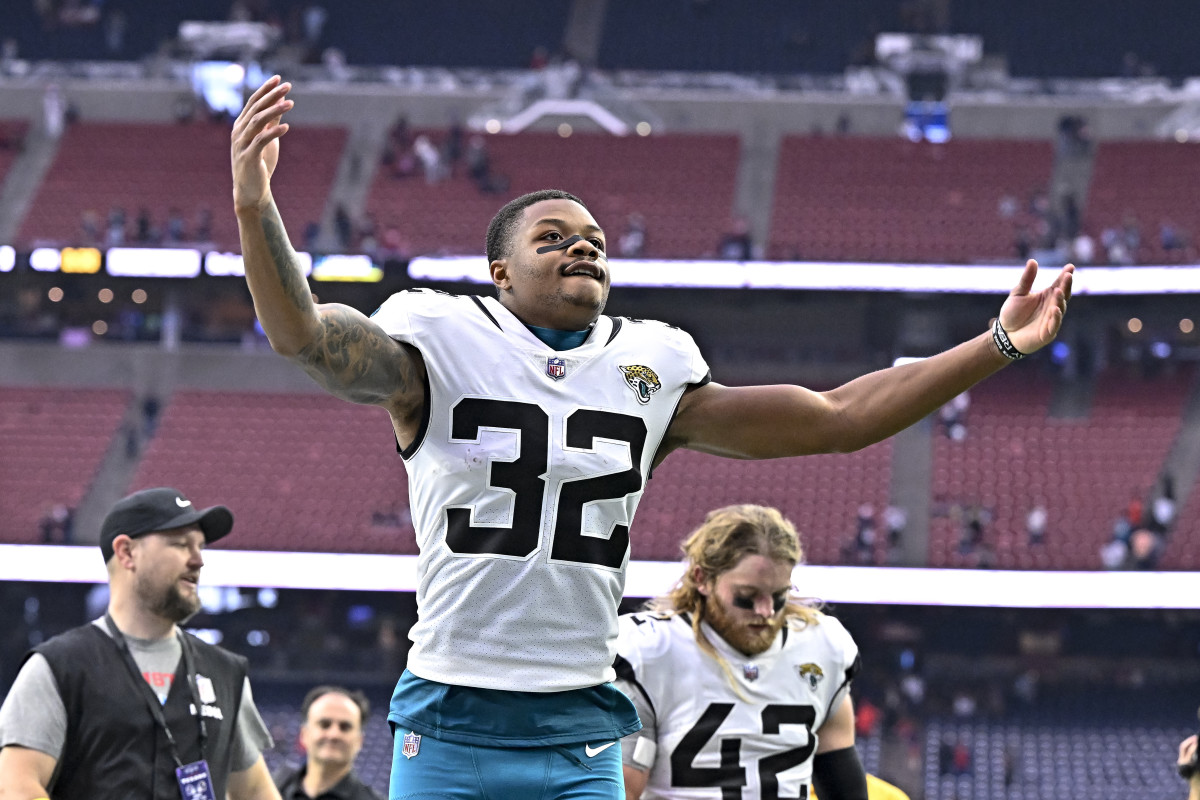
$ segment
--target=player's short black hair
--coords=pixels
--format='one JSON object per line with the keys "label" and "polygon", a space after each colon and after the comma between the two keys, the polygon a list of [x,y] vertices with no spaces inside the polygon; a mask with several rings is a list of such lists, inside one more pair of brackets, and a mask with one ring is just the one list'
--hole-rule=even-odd
{"label": "player's short black hair", "polygon": [[335,685],[320,685],[310,690],[303,699],[301,711],[303,721],[307,723],[307,715],[313,703],[320,698],[328,694],[341,694],[353,701],[360,711],[360,727],[364,725],[370,711],[370,704],[365,694],[359,690],[353,690]]}
{"label": "player's short black hair", "polygon": [[511,247],[511,240],[521,216],[525,209],[531,205],[545,200],[562,199],[575,202],[586,209],[586,204],[578,197],[565,191],[554,189],[545,189],[522,195],[507,203],[498,211],[489,224],[486,239],[486,256],[489,263],[507,256]]}

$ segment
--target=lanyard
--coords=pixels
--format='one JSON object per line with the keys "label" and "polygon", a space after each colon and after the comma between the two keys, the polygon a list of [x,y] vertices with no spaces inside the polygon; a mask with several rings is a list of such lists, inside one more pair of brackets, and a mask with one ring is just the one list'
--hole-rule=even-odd
{"label": "lanyard", "polygon": [[[151,715],[165,735],[170,747],[172,757],[177,767],[183,766],[177,744],[162,712],[162,705],[144,678],[134,659],[124,636],[116,626],[110,614],[106,612],[105,621],[108,629],[143,697],[147,702]],[[207,737],[206,724],[202,714],[202,708],[198,693],[196,676],[190,644],[182,633],[177,630],[177,636],[181,647],[188,685],[199,726],[199,738],[200,758],[204,759],[204,748]]]}

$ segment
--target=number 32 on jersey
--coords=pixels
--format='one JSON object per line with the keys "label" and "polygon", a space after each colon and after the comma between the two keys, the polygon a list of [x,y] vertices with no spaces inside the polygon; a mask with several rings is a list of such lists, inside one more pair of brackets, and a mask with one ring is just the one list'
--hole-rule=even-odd
{"label": "number 32 on jersey", "polygon": [[[550,477],[551,416],[536,403],[488,398],[465,397],[451,407],[451,441],[480,443],[486,430],[516,432],[517,452],[515,459],[488,458],[487,488],[511,493],[511,519],[508,525],[472,525],[473,507],[446,508],[446,543],[456,554],[525,558],[541,547],[543,500]],[[642,490],[644,483],[641,466],[647,435],[646,422],[640,417],[604,410],[580,408],[565,416],[564,447],[572,451],[596,451],[602,441],[627,445],[631,466],[623,471],[562,481],[556,495],[545,502],[553,505],[551,560],[620,569],[629,546],[628,525],[612,520],[608,539],[584,534],[584,508],[589,504],[605,500],[619,500]]]}

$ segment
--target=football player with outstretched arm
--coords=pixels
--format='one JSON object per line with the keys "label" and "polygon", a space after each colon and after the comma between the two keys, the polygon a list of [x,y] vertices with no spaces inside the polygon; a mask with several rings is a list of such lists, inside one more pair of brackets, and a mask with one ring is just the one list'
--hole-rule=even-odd
{"label": "football player with outstretched arm", "polygon": [[389,717],[396,733],[391,796],[531,796],[531,780],[542,797],[617,798],[623,793],[620,747],[598,748],[639,729],[635,708],[610,682],[633,516],[651,467],[679,447],[737,458],[767,458],[859,449],[896,433],[1006,364],[1051,342],[1061,325],[1070,291],[1070,266],[1044,291],[1031,292],[1037,266],[1029,262],[990,332],[919,363],[877,372],[822,394],[797,386],[726,387],[709,380],[708,367],[689,335],[671,326],[603,315],[610,284],[605,233],[578,197],[556,189],[521,196],[502,207],[487,230],[486,249],[496,296],[484,298],[420,290],[397,293],[371,318],[348,306],[314,303],[274,200],[270,181],[289,125],[280,119],[293,105],[289,84],[274,75],[250,96],[232,131],[233,194],[249,288],[270,344],[339,398],[385,408],[408,471],[413,519],[419,547],[418,614],[408,666],[396,687]]}

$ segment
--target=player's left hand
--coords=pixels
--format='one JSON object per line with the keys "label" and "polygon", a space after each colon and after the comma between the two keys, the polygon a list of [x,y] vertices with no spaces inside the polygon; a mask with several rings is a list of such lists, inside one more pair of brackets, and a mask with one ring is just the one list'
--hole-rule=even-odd
{"label": "player's left hand", "polygon": [[1029,259],[1018,283],[1000,309],[1000,321],[1014,346],[1023,354],[1031,354],[1053,341],[1061,326],[1071,294],[1074,265],[1066,264],[1053,283],[1041,291],[1031,294],[1031,289],[1037,274],[1038,266],[1035,260]]}

